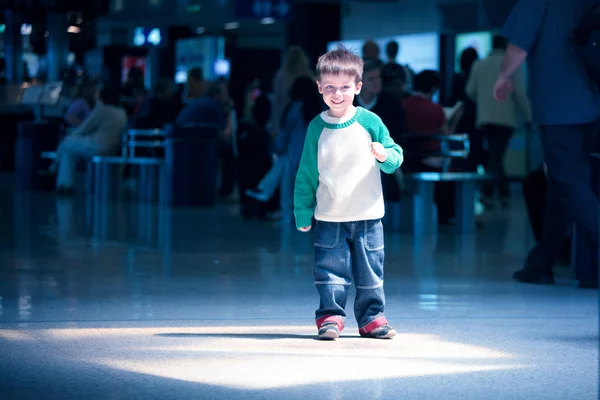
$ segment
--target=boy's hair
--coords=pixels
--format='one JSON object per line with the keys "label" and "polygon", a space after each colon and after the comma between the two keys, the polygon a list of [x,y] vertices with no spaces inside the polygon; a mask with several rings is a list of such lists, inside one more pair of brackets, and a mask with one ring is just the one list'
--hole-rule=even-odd
{"label": "boy's hair", "polygon": [[357,55],[348,50],[344,45],[338,44],[337,48],[319,57],[316,69],[318,79],[320,80],[322,75],[336,75],[334,76],[344,75],[354,77],[357,83],[361,81],[363,72],[364,63],[362,59]]}

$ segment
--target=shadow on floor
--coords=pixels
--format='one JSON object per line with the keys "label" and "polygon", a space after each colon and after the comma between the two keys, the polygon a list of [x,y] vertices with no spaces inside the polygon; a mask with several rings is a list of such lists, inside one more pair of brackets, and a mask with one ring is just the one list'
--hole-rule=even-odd
{"label": "shadow on floor", "polygon": [[[246,339],[269,340],[296,339],[303,339],[321,341],[318,337],[314,335],[287,334],[283,333],[279,334],[252,334],[224,333],[220,334],[214,333],[171,333],[167,334],[156,334],[155,336],[161,337],[178,338],[225,338]],[[361,337],[356,335],[354,336],[343,336],[346,337]]]}

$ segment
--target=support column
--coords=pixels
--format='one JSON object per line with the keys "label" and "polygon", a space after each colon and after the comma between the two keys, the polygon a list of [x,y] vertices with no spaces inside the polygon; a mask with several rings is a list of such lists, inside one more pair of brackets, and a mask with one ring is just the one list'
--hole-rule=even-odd
{"label": "support column", "polygon": [[47,25],[49,34],[47,42],[48,76],[48,81],[56,81],[60,80],[61,73],[68,65],[69,42],[68,23],[68,18],[67,14],[59,13],[48,13],[47,18]]}
{"label": "support column", "polygon": [[153,90],[152,89],[158,80],[160,76],[160,49],[156,47],[151,47],[148,52],[147,56],[146,65],[146,72],[145,85],[148,90]]}
{"label": "support column", "polygon": [[[327,43],[340,40],[341,30],[341,4],[326,4],[302,3],[300,4],[294,4],[293,17],[286,27],[286,47],[297,45],[303,48],[306,52],[309,58],[310,64],[313,69],[316,64],[318,57],[326,52]],[[307,27],[319,27],[319,29],[313,29]]]}
{"label": "support column", "polygon": [[22,21],[18,14],[13,11],[5,11],[4,16],[6,29],[4,35],[4,50],[6,65],[6,75],[8,83],[20,84],[23,80],[23,44],[21,30]]}

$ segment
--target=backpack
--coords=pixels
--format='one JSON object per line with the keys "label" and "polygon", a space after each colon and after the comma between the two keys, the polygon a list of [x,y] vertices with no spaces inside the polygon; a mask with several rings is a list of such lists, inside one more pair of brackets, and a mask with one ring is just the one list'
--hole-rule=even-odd
{"label": "backpack", "polygon": [[587,8],[578,25],[573,32],[573,38],[574,46],[590,78],[596,85],[600,86],[600,0],[595,0],[592,5]]}

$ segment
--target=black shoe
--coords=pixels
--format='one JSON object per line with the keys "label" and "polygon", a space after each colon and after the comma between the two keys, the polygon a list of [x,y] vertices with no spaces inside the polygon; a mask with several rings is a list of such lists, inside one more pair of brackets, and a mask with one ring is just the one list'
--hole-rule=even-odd
{"label": "black shoe", "polygon": [[599,288],[599,283],[597,279],[595,280],[579,280],[579,282],[578,287],[582,289],[589,289],[598,290]]}
{"label": "black shoe", "polygon": [[561,266],[570,267],[571,265],[571,256],[569,255],[563,255],[561,256],[560,256],[557,262],[558,265]]}
{"label": "black shoe", "polygon": [[526,267],[513,273],[512,278],[518,281],[526,283],[541,284],[546,284],[550,285],[555,283],[554,278],[552,271],[546,272],[541,272],[528,267]]}
{"label": "black shoe", "polygon": [[57,195],[66,196],[70,196],[74,194],[75,193],[73,188],[72,187],[60,186],[58,187],[57,187],[55,192]]}

